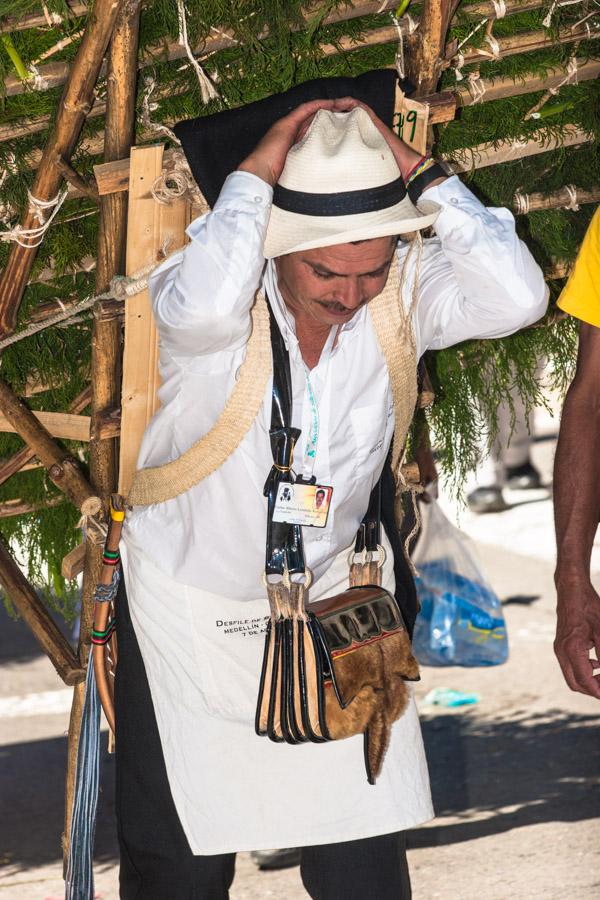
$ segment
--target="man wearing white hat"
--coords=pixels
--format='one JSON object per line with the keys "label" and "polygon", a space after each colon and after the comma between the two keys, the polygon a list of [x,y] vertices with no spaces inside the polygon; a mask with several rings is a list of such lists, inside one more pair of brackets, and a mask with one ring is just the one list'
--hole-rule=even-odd
{"label": "man wearing white hat", "polygon": [[[291,414],[295,484],[288,465],[272,464],[294,484],[326,492],[328,508],[324,527],[300,527],[307,569],[311,571],[310,604],[343,591],[348,584],[348,554],[389,456],[397,469],[417,394],[416,371],[422,353],[467,339],[503,336],[537,320],[546,311],[547,291],[539,268],[516,235],[510,212],[486,209],[461,182],[428,157],[415,155],[369,110],[350,98],[304,104],[276,123],[241,166],[229,176],[212,211],[189,226],[190,243],[151,275],[151,296],[161,341],[161,407],[146,432],[139,458],[140,475],[124,531],[123,562],[130,614],[121,602],[117,683],[117,803],[121,849],[121,897],[141,899],[228,898],[237,851],[302,846],[301,876],[309,896],[323,900],[387,900],[411,897],[402,832],[433,817],[426,763],[413,697],[392,727],[384,765],[374,784],[365,779],[362,736],[294,746],[256,735],[254,721],[268,607],[264,585],[267,508],[263,487],[273,461],[269,439],[277,401],[269,368],[261,367],[260,290],[268,297],[273,329],[280,334],[289,358]],[[414,594],[397,538],[383,537],[382,585],[397,596],[409,631],[415,619]],[[433,224],[436,236],[422,240],[419,233]],[[248,400],[231,412],[242,392]]]}

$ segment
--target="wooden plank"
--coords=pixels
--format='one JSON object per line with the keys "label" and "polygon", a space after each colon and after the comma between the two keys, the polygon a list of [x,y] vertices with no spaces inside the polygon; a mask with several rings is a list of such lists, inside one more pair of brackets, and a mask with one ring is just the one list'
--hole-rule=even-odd
{"label": "wooden plank", "polygon": [[71,550],[63,559],[61,565],[61,573],[63,577],[68,580],[72,580],[83,571],[85,555],[85,543],[81,543]]}
{"label": "wooden plank", "polygon": [[[152,315],[148,289],[128,299],[125,309],[125,339],[123,363],[122,408],[122,434],[120,446],[119,492],[127,495],[136,466],[140,443],[145,429],[158,405],[156,393],[159,385],[158,364],[158,341],[156,328]],[[168,253],[172,252],[185,243],[185,228],[190,220],[189,204],[185,199],[164,205],[155,201],[151,193],[152,184],[163,170],[163,144],[148,147],[132,149],[129,186],[128,227],[126,273],[132,274],[150,263],[158,263],[165,241],[169,239]]]}
{"label": "wooden plank", "polygon": [[[90,417],[74,414],[55,412],[42,412],[34,411],[34,415],[49,432],[52,436],[60,439],[82,441],[89,441],[90,429]],[[0,432],[17,433],[15,429],[4,415],[0,413]]]}

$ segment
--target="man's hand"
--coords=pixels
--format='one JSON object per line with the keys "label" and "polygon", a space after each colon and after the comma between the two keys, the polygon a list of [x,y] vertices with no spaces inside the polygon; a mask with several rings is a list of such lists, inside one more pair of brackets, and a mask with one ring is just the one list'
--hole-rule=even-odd
{"label": "man's hand", "polygon": [[590,561],[599,519],[600,496],[600,329],[582,322],[580,330],[579,349],[576,374],[567,394],[562,414],[554,468],[554,505],[557,542],[557,566],[555,576],[558,598],[558,617],[555,650],[568,685],[574,690],[589,694],[600,699],[600,678],[592,676],[593,662],[588,659],[588,651],[595,645],[597,654],[600,649],[600,599],[590,583]]}
{"label": "man's hand", "polygon": [[257,176],[272,186],[276,184],[282,172],[288,151],[303,136],[319,109],[334,110],[337,101],[324,99],[311,101],[300,105],[290,113],[277,121],[267,132],[252,152],[239,166],[239,170],[249,172]]}
{"label": "man's hand", "polygon": [[600,662],[589,658],[589,650],[595,648],[597,658],[600,659],[600,598],[586,577],[572,576],[557,582],[558,602],[557,627],[554,649],[565,679],[571,689],[600,699],[600,674],[593,675],[594,669],[600,669]]}

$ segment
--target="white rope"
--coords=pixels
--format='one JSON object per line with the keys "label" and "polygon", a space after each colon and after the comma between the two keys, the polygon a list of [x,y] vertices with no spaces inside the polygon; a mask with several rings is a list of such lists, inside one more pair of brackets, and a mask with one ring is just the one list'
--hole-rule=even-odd
{"label": "white rope", "polygon": [[564,85],[572,83],[578,84],[578,65],[576,56],[572,56],[567,65],[565,77],[561,80],[559,84],[554,87],[549,88],[538,102],[525,114],[524,119],[526,121],[532,118],[537,119],[541,118],[540,111],[552,96],[556,96]]}
{"label": "white rope", "polygon": [[472,106],[482,101],[486,92],[486,88],[485,84],[482,80],[479,71],[469,72],[468,77],[468,88],[472,98]]}
{"label": "white rope", "polygon": [[[0,241],[7,242],[13,241],[25,248],[34,248],[40,246],[52,222],[68,195],[68,188],[64,188],[57,196],[48,202],[35,197],[28,191],[30,211],[35,219],[39,222],[39,226],[27,229],[20,224],[0,233]],[[50,216],[45,219],[45,210],[53,209]]]}
{"label": "white rope", "polygon": [[42,322],[33,323],[21,331],[0,340],[0,352],[10,345],[17,343],[33,335],[56,325],[77,320],[81,313],[92,308],[97,302],[105,300],[123,300],[143,291],[147,287],[150,274],[168,258],[167,251],[171,238],[166,238],[161,251],[162,258],[157,262],[151,263],[129,276],[116,276],[111,279],[110,285],[107,291],[75,303],[68,307],[58,301],[65,309],[50,316]]}
{"label": "white rope", "polygon": [[189,60],[195,70],[199,84],[203,103],[206,104],[211,100],[219,97],[218,91],[202,67],[195,58],[189,44],[187,32],[187,21],[184,0],[177,0],[178,17],[179,25],[179,42],[185,49]]}
{"label": "white rope", "polygon": [[576,56],[572,56],[569,61],[567,67],[567,77],[564,83],[571,82],[577,85],[578,81],[578,64]]}
{"label": "white rope", "polygon": [[551,25],[552,17],[556,8],[558,4],[558,0],[553,0],[547,14],[542,21],[542,25],[546,28],[549,28]]}
{"label": "white rope", "polygon": [[151,74],[147,74],[144,78],[144,88],[142,98],[142,106],[140,115],[140,119],[144,127],[154,132],[164,134],[181,147],[181,143],[173,131],[167,126],[163,124],[154,123],[150,114],[158,109],[158,104],[150,99],[156,87],[156,80],[155,76]]}
{"label": "white rope", "polygon": [[398,35],[398,45],[395,57],[395,64],[400,79],[405,79],[405,73],[404,48],[403,31],[402,26],[396,17],[391,11],[390,15]]}
{"label": "white rope", "polygon": [[501,55],[500,50],[500,46],[498,41],[492,33],[485,36],[485,41],[490,47],[491,53],[494,59],[499,59]]}
{"label": "white rope", "polygon": [[152,195],[157,202],[167,205],[174,201],[187,196],[193,205],[200,208],[200,214],[209,211],[209,207],[194,178],[182,151],[174,151],[171,167],[156,178],[152,186],[151,191]]}
{"label": "white rope", "polygon": [[410,13],[406,12],[404,17],[405,17],[407,21],[408,31],[409,35],[412,35],[418,29],[419,25],[419,21],[415,21],[411,16]]}
{"label": "white rope", "polygon": [[134,296],[146,289],[149,281],[149,275],[158,264],[149,264],[134,275],[132,276],[116,276],[111,279],[110,286],[110,294],[112,298],[119,300],[125,300],[126,298]]}
{"label": "white rope", "polygon": [[[457,46],[452,62],[455,75],[457,81],[462,81],[464,78],[462,71],[465,61],[464,55],[460,52],[462,47],[467,43],[474,34],[478,31],[489,21],[487,17],[481,20],[467,35]],[[475,98],[473,102],[479,102]],[[477,73],[477,77],[479,77],[479,73]]]}
{"label": "white rope", "polygon": [[[0,222],[5,225],[11,224],[9,223],[14,214],[14,211],[10,203],[4,202],[0,202]],[[0,189],[1,189],[9,174],[8,167],[0,173]]]}
{"label": "white rope", "polygon": [[168,204],[175,200],[182,198],[187,192],[189,185],[189,179],[183,171],[176,169],[170,172],[163,172],[154,182],[151,189],[151,193],[155,200],[161,204]]}
{"label": "white rope", "polygon": [[37,91],[45,91],[49,89],[49,84],[46,78],[41,75],[37,67],[34,63],[30,63],[27,68],[31,78],[26,83],[27,88]]}
{"label": "white rope", "polygon": [[16,212],[14,208],[10,203],[0,202],[0,222],[4,225],[9,225]]}
{"label": "white rope", "polygon": [[454,58],[455,62],[454,68],[456,80],[461,82],[464,78],[462,71],[462,69],[465,63],[465,59],[463,54],[459,52]]}
{"label": "white rope", "polygon": [[[390,16],[398,34],[398,45],[395,57],[395,65],[400,79],[405,79],[405,73],[404,44],[403,28],[401,22],[391,10]],[[419,26],[419,22],[415,22],[412,18],[409,13],[405,13],[401,18],[406,20],[406,25],[409,35],[413,34]],[[385,1],[381,6],[380,12],[385,7],[386,3]]]}
{"label": "white rope", "polygon": [[456,49],[457,53],[480,28],[487,23],[488,19],[487,17],[481,20],[458,45]]}
{"label": "white rope", "polygon": [[77,529],[81,529],[84,541],[90,540],[90,542],[96,545],[102,545],[105,543],[108,531],[107,524],[99,520],[95,514],[82,514],[76,526]]}
{"label": "white rope", "polygon": [[569,184],[564,186],[564,189],[567,193],[569,200],[568,204],[564,208],[574,211],[578,211],[580,208],[578,202],[576,186]]}
{"label": "white rope", "polygon": [[44,0],[42,0],[42,8],[44,16],[50,28],[63,23],[63,17],[59,13],[55,12],[50,12]]}
{"label": "white rope", "polygon": [[[220,29],[215,26],[211,26],[210,30],[220,35],[235,44],[240,44],[241,42],[232,35]],[[384,6],[387,1],[388,0],[384,0]],[[579,3],[582,0],[578,0]]]}
{"label": "white rope", "polygon": [[528,194],[523,194],[517,191],[514,196],[513,201],[515,212],[519,215],[527,215],[529,211],[530,207],[530,202]]}
{"label": "white rope", "polygon": [[585,23],[587,36],[588,38],[591,36],[591,32],[589,24],[587,20],[599,14],[595,11],[592,11],[572,25],[571,26],[571,30],[572,32],[577,30],[577,28]]}
{"label": "white rope", "polygon": [[28,198],[30,211],[38,222],[41,225],[45,223],[45,210],[52,209],[60,202],[60,192],[55,198],[47,201],[34,197],[28,189]]}
{"label": "white rope", "polygon": [[495,12],[495,18],[500,19],[504,18],[506,14],[506,7],[505,0],[492,0]]}

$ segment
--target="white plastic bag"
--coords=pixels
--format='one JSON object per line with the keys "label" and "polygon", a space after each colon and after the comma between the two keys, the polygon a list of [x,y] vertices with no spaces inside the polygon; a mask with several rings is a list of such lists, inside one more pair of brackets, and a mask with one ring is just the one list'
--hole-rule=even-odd
{"label": "white plastic bag", "polygon": [[414,653],[421,664],[436,666],[485,666],[503,664],[508,656],[508,644],[505,623],[499,599],[486,582],[480,567],[472,541],[447,519],[436,500],[428,504],[421,504],[422,527],[412,558],[418,573],[416,580],[417,592],[421,607],[416,622],[413,640]]}

